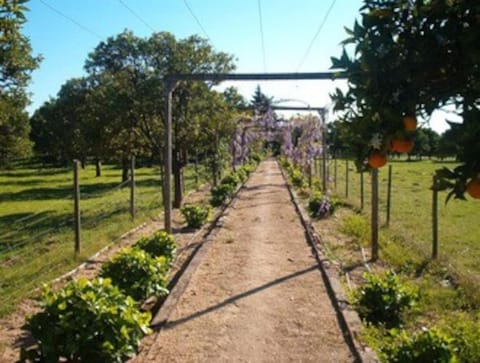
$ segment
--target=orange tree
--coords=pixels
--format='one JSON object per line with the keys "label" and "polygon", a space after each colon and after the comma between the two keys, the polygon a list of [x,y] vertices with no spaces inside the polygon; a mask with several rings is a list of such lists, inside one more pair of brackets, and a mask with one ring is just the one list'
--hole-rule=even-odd
{"label": "orange tree", "polygon": [[443,169],[437,171],[438,182],[433,186],[440,190],[450,189],[449,197],[463,198],[465,191],[475,190],[479,184],[480,164],[480,46],[480,3],[467,0],[365,0],[360,12],[361,17],[351,29],[346,29],[349,36],[344,42],[345,46],[353,43],[354,53],[353,58],[344,50],[340,58],[332,58],[332,68],[346,72],[349,88],[345,93],[338,88],[332,96],[338,110],[343,111],[342,119],[349,127],[351,143],[357,157],[357,166],[361,171],[370,168],[369,159],[380,154],[385,155],[390,151],[404,152],[413,147],[417,117],[429,117],[434,110],[447,105],[454,108],[462,118],[462,123],[452,124],[456,131],[458,148],[457,157],[461,165],[453,170]]}

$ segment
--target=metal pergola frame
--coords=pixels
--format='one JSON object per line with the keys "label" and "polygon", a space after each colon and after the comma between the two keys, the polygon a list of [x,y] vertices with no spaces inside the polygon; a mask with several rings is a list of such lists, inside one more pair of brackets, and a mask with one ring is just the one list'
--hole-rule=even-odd
{"label": "metal pergola frame", "polygon": [[[259,81],[266,80],[270,81],[277,80],[331,80],[346,79],[345,72],[312,72],[310,73],[247,73],[239,74],[217,73],[179,74],[173,74],[165,76],[163,80],[165,87],[165,133],[164,160],[165,164],[164,183],[164,225],[166,233],[172,233],[172,217],[171,219],[172,209],[171,180],[172,172],[172,94],[179,81],[212,81],[216,82],[227,81]],[[320,108],[298,107],[297,110],[311,111],[320,110],[324,113],[324,108]],[[281,105],[274,109],[283,109]],[[325,121],[321,113],[322,121]]]}

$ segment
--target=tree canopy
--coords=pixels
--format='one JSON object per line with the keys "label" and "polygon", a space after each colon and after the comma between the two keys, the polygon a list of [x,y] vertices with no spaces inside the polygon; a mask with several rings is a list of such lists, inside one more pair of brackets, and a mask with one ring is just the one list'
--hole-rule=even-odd
{"label": "tree canopy", "polygon": [[0,167],[9,166],[13,160],[30,155],[31,144],[29,140],[29,130],[28,116],[25,109],[29,102],[26,87],[30,79],[31,71],[37,67],[41,58],[32,56],[32,51],[29,40],[21,32],[23,25],[26,21],[25,14],[27,10],[25,4],[28,0],[2,0],[0,4]]}
{"label": "tree canopy", "polygon": [[462,165],[452,171],[438,171],[441,182],[434,187],[441,189],[451,189],[451,195],[462,198],[468,181],[477,177],[480,172],[480,126],[479,120],[480,66],[480,17],[480,4],[466,0],[412,0],[365,0],[361,10],[361,19],[350,29],[346,29],[349,37],[344,42],[345,46],[353,43],[354,49],[353,58],[344,50],[340,58],[332,58],[332,67],[345,71],[348,78],[349,88],[346,93],[338,89],[333,96],[337,110],[345,111],[345,120],[356,137],[353,141],[359,169],[368,168],[368,156],[375,152],[385,153],[399,142],[413,146],[416,125],[412,126],[417,117],[430,115],[434,110],[446,105],[453,106],[464,121],[457,126],[459,147],[457,156]]}

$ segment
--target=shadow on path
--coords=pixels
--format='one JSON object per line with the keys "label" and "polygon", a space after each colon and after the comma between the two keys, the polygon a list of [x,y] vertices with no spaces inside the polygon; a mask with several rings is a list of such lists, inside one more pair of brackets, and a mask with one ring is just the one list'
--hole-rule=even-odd
{"label": "shadow on path", "polygon": [[236,301],[244,298],[276,285],[318,269],[318,265],[316,264],[306,269],[301,270],[288,275],[284,276],[262,285],[237,295],[231,297],[217,304],[196,312],[192,314],[176,320],[167,322],[162,326],[153,326],[154,329],[164,328],[165,329],[170,329],[174,328],[178,325],[185,323],[193,319],[197,318],[214,311],[222,308]]}

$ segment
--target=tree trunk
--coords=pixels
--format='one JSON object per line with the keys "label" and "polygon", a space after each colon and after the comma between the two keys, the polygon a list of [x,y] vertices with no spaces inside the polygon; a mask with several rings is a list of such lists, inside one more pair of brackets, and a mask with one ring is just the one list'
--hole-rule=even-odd
{"label": "tree trunk", "polygon": [[81,160],[81,168],[84,169],[85,169],[86,165],[86,158],[82,157]]}
{"label": "tree trunk", "polygon": [[95,160],[96,170],[96,177],[101,177],[102,170],[101,167],[101,163],[100,159],[96,158]]}

